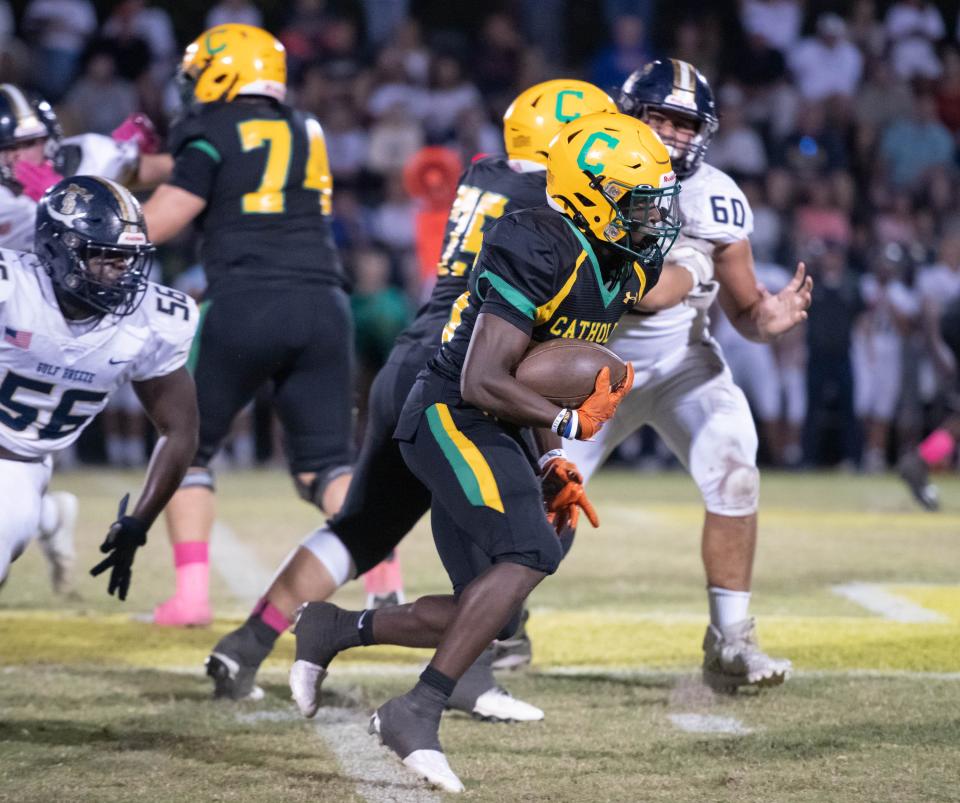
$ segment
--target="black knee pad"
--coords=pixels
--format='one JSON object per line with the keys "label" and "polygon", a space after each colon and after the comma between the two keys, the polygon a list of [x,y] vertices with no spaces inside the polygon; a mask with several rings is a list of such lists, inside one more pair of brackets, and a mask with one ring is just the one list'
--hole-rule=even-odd
{"label": "black knee pad", "polygon": [[325,492],[332,481],[344,475],[352,472],[352,465],[343,465],[317,472],[311,482],[305,484],[296,473],[292,476],[296,490],[301,499],[315,506],[325,513],[322,503]]}

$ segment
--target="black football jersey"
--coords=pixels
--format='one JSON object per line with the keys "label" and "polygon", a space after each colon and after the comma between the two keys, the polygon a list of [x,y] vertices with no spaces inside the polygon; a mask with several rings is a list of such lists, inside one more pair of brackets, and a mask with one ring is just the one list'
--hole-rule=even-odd
{"label": "black football jersey", "polygon": [[437,268],[437,279],[430,298],[418,311],[414,320],[398,338],[398,342],[415,342],[421,345],[439,347],[441,334],[450,316],[452,304],[466,291],[468,275],[481,246],[484,232],[504,214],[543,204],[546,198],[545,171],[519,172],[511,168],[505,156],[490,156],[475,161],[465,172],[461,178],[445,232],[440,261]]}
{"label": "black football jersey", "polygon": [[481,312],[497,315],[524,331],[535,343],[557,338],[572,338],[605,344],[622,316],[655,284],[660,272],[648,274],[638,261],[630,261],[624,252],[584,235],[564,214],[544,205],[504,216],[489,229],[468,280],[468,289],[454,306],[444,333],[442,347],[428,365],[431,370],[452,381],[458,382],[476,320]]}
{"label": "black football jersey", "polygon": [[263,289],[314,283],[344,284],[344,274],[329,224],[332,184],[321,125],[312,116],[267,98],[252,98],[233,101],[194,105],[174,126],[170,135],[170,150],[176,160],[170,183],[205,199],[208,204],[198,220],[203,234],[202,257],[211,293],[237,286]]}

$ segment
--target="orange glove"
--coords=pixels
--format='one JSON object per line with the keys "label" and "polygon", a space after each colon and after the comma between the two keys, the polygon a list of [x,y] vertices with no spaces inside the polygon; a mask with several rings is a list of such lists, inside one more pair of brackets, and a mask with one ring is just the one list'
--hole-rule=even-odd
{"label": "orange glove", "polygon": [[619,404],[632,388],[634,377],[633,363],[627,362],[625,377],[615,390],[611,390],[609,368],[605,367],[599,370],[596,380],[594,392],[586,399],[576,411],[579,421],[579,431],[576,435],[577,439],[588,440],[594,436],[605,422],[613,417]]}
{"label": "orange glove", "polygon": [[560,456],[550,458],[542,467],[542,487],[547,517],[559,535],[566,526],[576,529],[581,508],[594,528],[599,527],[599,519],[585,492],[580,474],[575,464]]}

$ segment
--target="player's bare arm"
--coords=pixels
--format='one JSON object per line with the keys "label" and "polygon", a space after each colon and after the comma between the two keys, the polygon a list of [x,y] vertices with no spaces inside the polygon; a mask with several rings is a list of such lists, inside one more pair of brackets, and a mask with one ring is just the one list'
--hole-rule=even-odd
{"label": "player's bare arm", "polygon": [[135,189],[151,189],[161,184],[169,178],[173,170],[174,161],[172,155],[167,153],[158,154],[142,154],[139,160],[135,183]]}
{"label": "player's bare arm", "polygon": [[198,418],[195,387],[192,377],[184,366],[169,374],[134,384],[134,388],[148,416],[156,428],[159,437],[151,459],[142,491],[132,515],[149,526],[160,513],[180,483],[197,448],[198,430]]}
{"label": "player's bare arm", "polygon": [[144,205],[143,210],[151,240],[155,244],[166,242],[178,234],[205,209],[207,203],[204,199],[185,190],[168,184],[162,184]]}
{"label": "player's bare arm", "polygon": [[719,244],[714,251],[715,275],[720,284],[719,303],[738,332],[747,339],[759,342],[767,342],[789,330],[806,319],[812,296],[813,279],[807,275],[804,263],[800,262],[793,277],[784,289],[775,295],[770,293],[758,283],[754,269],[752,251],[748,240],[744,239],[728,244]]}
{"label": "player's bare arm", "polygon": [[529,336],[509,322],[493,314],[479,313],[464,365],[461,383],[461,393],[465,401],[504,420],[523,425],[549,428],[560,412],[560,408],[518,382],[511,373],[531,344]]}
{"label": "player's bare arm", "polygon": [[635,305],[635,309],[647,312],[654,312],[671,308],[681,302],[694,288],[693,274],[680,264],[668,262],[664,266],[656,286],[645,295],[642,300]]}

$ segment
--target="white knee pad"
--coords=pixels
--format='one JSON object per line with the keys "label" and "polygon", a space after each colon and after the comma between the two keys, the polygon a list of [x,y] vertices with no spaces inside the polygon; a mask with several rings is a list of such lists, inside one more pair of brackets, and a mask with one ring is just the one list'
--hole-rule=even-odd
{"label": "white knee pad", "polygon": [[301,546],[307,549],[323,564],[339,587],[355,577],[356,570],[352,557],[340,539],[330,530],[326,527],[321,527],[309,535],[301,542]]}
{"label": "white knee pad", "polygon": [[751,515],[757,511],[759,502],[759,472],[755,465],[736,462],[730,462],[719,482],[710,483],[708,487],[701,487],[707,511],[719,515],[734,517]]}

